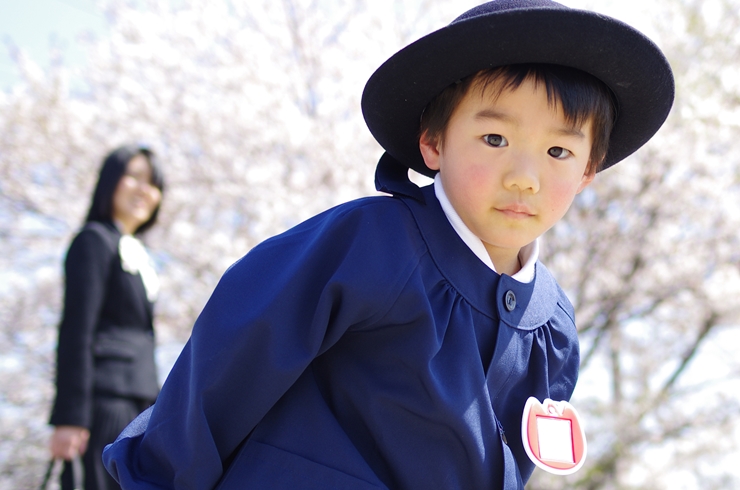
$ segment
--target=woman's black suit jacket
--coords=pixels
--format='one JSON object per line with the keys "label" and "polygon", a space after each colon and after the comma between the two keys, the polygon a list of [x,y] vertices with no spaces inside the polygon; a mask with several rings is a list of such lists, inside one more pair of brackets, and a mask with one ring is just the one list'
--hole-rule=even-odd
{"label": "woman's black suit jacket", "polygon": [[112,223],[88,222],[74,239],[68,251],[65,262],[66,280],[63,317],[60,325],[57,355],[57,392],[50,420],[51,425],[71,425],[91,428],[92,396],[112,396],[153,401],[159,392],[154,357],[153,306],[148,298],[140,275],[123,270],[118,246],[121,234]]}

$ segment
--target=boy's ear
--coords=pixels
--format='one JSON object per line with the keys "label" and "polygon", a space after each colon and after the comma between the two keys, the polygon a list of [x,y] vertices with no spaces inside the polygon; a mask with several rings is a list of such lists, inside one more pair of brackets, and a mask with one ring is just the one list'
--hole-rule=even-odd
{"label": "boy's ear", "polygon": [[426,166],[432,170],[439,170],[440,168],[439,162],[440,154],[439,145],[437,141],[432,141],[429,137],[427,132],[424,132],[419,139],[419,147]]}
{"label": "boy's ear", "polygon": [[578,188],[576,193],[579,193],[585,189],[594,179],[596,175],[596,173],[591,171],[587,171],[582,177],[581,182]]}

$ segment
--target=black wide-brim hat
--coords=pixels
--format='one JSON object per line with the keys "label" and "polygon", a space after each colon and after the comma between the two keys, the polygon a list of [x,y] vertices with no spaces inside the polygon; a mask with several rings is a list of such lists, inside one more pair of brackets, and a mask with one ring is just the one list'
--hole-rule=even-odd
{"label": "black wide-brim hat", "polygon": [[611,166],[633,153],[654,135],[666,119],[674,99],[674,82],[670,65],[658,47],[643,34],[623,22],[594,12],[570,8],[549,0],[494,0],[467,11],[447,26],[425,36],[396,53],[377,69],[366,84],[362,98],[362,111],[371,133],[394,160],[427,176],[437,173],[426,166],[419,150],[418,140],[421,114],[429,102],[451,84],[483,69],[512,64],[535,63],[563,65],[587,72],[604,82],[612,91],[617,105],[617,117],[611,134],[608,151],[599,171]]}

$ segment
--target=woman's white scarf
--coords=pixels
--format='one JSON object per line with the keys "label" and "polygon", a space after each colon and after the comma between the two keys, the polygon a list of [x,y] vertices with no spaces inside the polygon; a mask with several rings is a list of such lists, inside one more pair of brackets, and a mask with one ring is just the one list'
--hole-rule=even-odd
{"label": "woman's white scarf", "polygon": [[144,246],[141,241],[131,235],[125,234],[121,236],[119,243],[119,253],[123,270],[134,275],[140,274],[143,283],[146,290],[147,296],[150,302],[154,302],[157,298],[160,287],[160,282],[155,270],[154,265]]}

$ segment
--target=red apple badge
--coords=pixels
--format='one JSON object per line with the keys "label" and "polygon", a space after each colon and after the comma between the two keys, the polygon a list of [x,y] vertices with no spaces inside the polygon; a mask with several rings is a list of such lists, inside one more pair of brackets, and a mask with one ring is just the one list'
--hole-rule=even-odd
{"label": "red apple badge", "polygon": [[537,466],[550,473],[558,475],[567,475],[576,472],[585,462],[587,445],[585,434],[577,412],[571,404],[565,401],[556,402],[546,398],[542,404],[535,397],[530,397],[525,405],[522,420],[522,440],[528,456]]}

